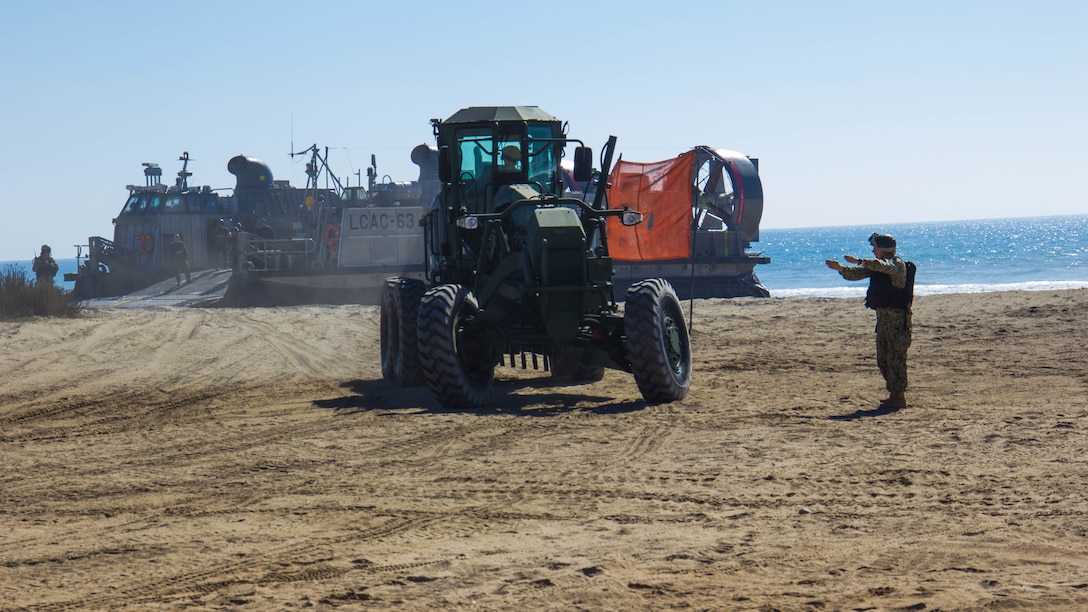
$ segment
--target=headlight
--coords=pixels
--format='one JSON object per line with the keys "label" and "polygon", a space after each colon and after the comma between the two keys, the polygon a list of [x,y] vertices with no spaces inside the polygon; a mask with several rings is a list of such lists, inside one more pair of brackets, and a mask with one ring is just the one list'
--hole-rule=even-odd
{"label": "headlight", "polygon": [[456,220],[456,225],[460,228],[470,230],[474,230],[478,228],[479,222],[478,217],[471,215],[461,217]]}

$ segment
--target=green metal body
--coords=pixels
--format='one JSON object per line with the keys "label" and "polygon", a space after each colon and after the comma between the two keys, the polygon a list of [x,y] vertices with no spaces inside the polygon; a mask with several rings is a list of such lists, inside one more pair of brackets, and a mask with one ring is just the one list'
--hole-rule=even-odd
{"label": "green metal body", "polygon": [[[504,353],[513,350],[549,355],[555,347],[569,346],[592,350],[601,366],[629,370],[622,343],[623,317],[618,312],[612,284],[613,264],[608,252],[605,218],[623,213],[574,198],[564,198],[561,161],[568,143],[582,144],[566,136],[562,122],[535,107],[477,107],[464,109],[445,120],[432,120],[439,151],[439,172],[443,186],[424,220],[428,287],[457,283],[472,291],[480,310],[464,322],[462,360],[469,354],[484,362],[500,363]],[[575,156],[578,180],[588,180],[592,155],[589,149],[580,145]],[[600,176],[607,176],[614,139],[609,139]]]}

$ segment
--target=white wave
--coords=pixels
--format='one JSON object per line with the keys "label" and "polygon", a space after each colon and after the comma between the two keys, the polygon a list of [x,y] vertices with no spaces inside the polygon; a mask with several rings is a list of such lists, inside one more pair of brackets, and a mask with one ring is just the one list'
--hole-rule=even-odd
{"label": "white wave", "polygon": [[[929,295],[963,293],[979,293],[1009,291],[1038,291],[1076,289],[1088,288],[1088,281],[1030,281],[1028,282],[988,284],[924,285],[915,285],[915,295]],[[821,288],[798,288],[777,290],[770,286],[771,296],[776,298],[797,297],[821,297],[844,298],[865,296],[866,286],[856,286]]]}

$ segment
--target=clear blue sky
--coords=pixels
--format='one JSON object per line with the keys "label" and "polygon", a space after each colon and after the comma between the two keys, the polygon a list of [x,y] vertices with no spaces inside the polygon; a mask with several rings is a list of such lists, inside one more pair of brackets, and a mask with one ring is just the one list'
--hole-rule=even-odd
{"label": "clear blue sky", "polygon": [[234,187],[225,163],[238,153],[266,160],[277,178],[304,185],[303,166],[287,154],[314,144],[328,148],[333,170],[345,179],[377,156],[379,173],[401,181],[418,177],[408,153],[418,143],[434,144],[428,120],[473,105],[537,105],[570,123],[571,134],[598,149],[612,133],[625,160],[660,161],[702,143],[759,157],[765,192],[764,228],[826,226],[1088,213],[1088,3],[983,1],[513,2],[186,1],[172,2],[0,1],[0,260],[27,259],[46,241],[65,259],[91,235],[112,236],[111,220],[123,205],[126,184],[142,184],[141,162],[157,162],[172,181],[183,150],[191,154],[192,183]]}

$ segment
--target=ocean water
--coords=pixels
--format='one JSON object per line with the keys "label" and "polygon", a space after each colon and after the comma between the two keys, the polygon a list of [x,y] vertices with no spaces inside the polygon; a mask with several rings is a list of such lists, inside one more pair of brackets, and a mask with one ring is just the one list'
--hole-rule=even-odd
{"label": "ocean water", "polygon": [[760,229],[760,242],[753,244],[753,250],[762,250],[773,262],[756,267],[756,274],[774,297],[851,297],[864,295],[868,283],[847,281],[825,265],[825,259],[842,259],[844,254],[873,257],[868,238],[874,231],[895,235],[899,257],[917,263],[915,295],[1022,290],[1088,288],[1088,215],[1064,216],[815,228],[803,229]]}
{"label": "ocean water", "polygon": [[[841,260],[844,253],[871,258],[871,248],[867,241],[871,232],[890,233],[897,238],[899,256],[917,263],[916,294],[965,293],[1012,290],[1044,290],[1088,287],[1088,215],[964,221],[790,229],[761,229],[761,240],[752,246],[771,258],[772,263],[756,266],[756,274],[774,297],[851,297],[864,295],[868,282],[847,282],[823,263],[828,258]],[[58,259],[57,283],[70,291],[75,283],[62,281],[64,272],[76,272],[76,259]],[[30,256],[24,261],[0,261],[0,270],[14,264],[30,274],[31,260]]]}

